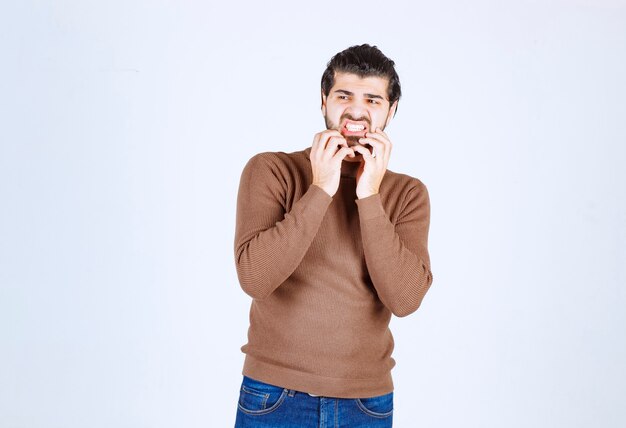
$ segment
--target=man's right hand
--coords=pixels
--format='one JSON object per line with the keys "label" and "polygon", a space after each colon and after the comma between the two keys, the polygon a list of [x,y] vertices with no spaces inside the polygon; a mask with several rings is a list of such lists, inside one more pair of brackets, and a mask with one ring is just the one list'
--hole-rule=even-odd
{"label": "man's right hand", "polygon": [[326,130],[319,133],[315,134],[310,155],[313,175],[313,179],[312,184],[320,187],[331,196],[335,194],[339,186],[342,162],[346,156],[355,157],[354,150],[348,146],[346,139],[336,130]]}

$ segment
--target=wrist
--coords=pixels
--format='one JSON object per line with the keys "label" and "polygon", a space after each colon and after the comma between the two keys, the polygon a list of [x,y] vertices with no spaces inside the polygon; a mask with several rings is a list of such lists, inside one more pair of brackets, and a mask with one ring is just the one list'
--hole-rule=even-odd
{"label": "wrist", "polygon": [[316,186],[322,190],[330,196],[332,197],[333,196],[329,191],[319,184],[314,182],[314,183],[310,184],[313,186]]}

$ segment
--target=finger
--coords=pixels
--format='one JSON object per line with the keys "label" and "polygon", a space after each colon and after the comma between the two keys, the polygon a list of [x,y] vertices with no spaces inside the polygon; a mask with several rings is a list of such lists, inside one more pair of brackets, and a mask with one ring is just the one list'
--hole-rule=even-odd
{"label": "finger", "polygon": [[366,133],[365,137],[370,137],[375,138],[389,146],[390,150],[393,145],[391,141],[387,135],[379,128],[377,128],[375,133]]}
{"label": "finger", "polygon": [[325,145],[321,147],[325,149],[331,148],[333,149],[340,145],[345,145],[347,147],[348,143],[344,137],[338,131],[337,134],[329,134],[326,138]]}
{"label": "finger", "polygon": [[383,135],[386,139],[390,140],[388,136],[382,129],[378,127],[379,128],[376,128],[375,132],[377,132]]}
{"label": "finger", "polygon": [[383,139],[383,137],[379,136],[376,139],[374,136],[368,135],[368,137],[362,138],[363,142],[371,145],[376,148],[376,154],[383,155],[389,157],[391,152],[392,144],[388,141]]}
{"label": "finger", "polygon": [[347,140],[341,135],[337,136],[332,136],[328,139],[326,147],[328,148],[332,148],[341,145],[347,147]]}
{"label": "finger", "polygon": [[386,149],[387,145],[386,145],[380,141],[373,138],[365,137],[367,138],[361,138],[359,139],[359,143],[364,145],[369,144],[376,152],[377,156],[380,156],[386,153]]}
{"label": "finger", "polygon": [[337,151],[338,152],[333,155],[333,161],[340,162],[347,156],[351,157],[352,158],[355,156],[354,151],[352,148],[347,147],[343,147]]}
{"label": "finger", "polygon": [[322,133],[320,132],[315,134],[313,141],[311,150],[311,154],[310,154],[312,158],[317,158],[317,154],[319,150],[320,141]]}
{"label": "finger", "polygon": [[392,145],[391,141],[389,140],[387,136],[380,132],[380,129],[378,132],[374,133],[366,133],[364,137],[373,138],[381,142],[387,146],[388,146],[389,150],[391,149]]}
{"label": "finger", "polygon": [[333,156],[337,151],[338,147],[343,147],[347,148],[348,146],[346,139],[342,137],[338,137],[332,136],[328,141],[325,149],[324,150],[324,157],[329,158]]}
{"label": "finger", "polygon": [[367,163],[368,162],[375,162],[375,158],[372,156],[369,149],[363,146],[359,145],[356,145],[351,148],[355,151],[354,152],[360,153]]}
{"label": "finger", "polygon": [[334,135],[337,136],[341,136],[340,132],[336,130],[326,130],[315,134],[312,146],[311,157],[318,158],[323,152],[326,147],[327,141],[329,137]]}
{"label": "finger", "polygon": [[329,139],[332,137],[339,137],[343,138],[342,134],[339,131],[332,129],[328,130],[326,130],[320,133],[321,135],[321,141],[325,144],[321,147],[325,148],[327,144]]}

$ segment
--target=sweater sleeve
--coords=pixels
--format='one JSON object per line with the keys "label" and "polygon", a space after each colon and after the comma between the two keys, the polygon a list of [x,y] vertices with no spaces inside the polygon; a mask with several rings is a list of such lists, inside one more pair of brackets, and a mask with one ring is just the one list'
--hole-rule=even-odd
{"label": "sweater sleeve", "polygon": [[333,198],[317,185],[311,185],[299,200],[293,203],[289,212],[285,211],[287,190],[294,187],[289,182],[289,174],[281,173],[280,166],[268,160],[266,153],[260,153],[251,158],[245,166],[242,173],[237,198],[236,225],[234,247],[237,274],[243,291],[255,299],[262,299],[268,296],[291,275],[303,259],[321,224],[328,207]]}
{"label": "sweater sleeve", "polygon": [[433,280],[427,244],[430,218],[430,205],[428,192],[424,183],[418,182],[418,186],[411,188],[407,193],[405,205],[395,224],[392,224],[384,210],[379,193],[356,201],[359,211],[360,225],[367,268],[371,279],[381,301],[398,317],[407,316],[418,309]]}

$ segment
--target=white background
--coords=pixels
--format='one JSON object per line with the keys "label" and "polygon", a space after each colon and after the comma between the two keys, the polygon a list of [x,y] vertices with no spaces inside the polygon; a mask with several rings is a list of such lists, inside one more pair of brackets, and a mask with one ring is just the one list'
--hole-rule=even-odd
{"label": "white background", "polygon": [[430,248],[434,281],[419,310],[407,318],[394,319],[395,427],[555,428],[626,426],[626,37],[626,1],[618,1],[326,2],[284,2],[130,1],[4,1],[0,9],[0,423],[1,427],[228,427],[234,424],[251,299],[240,290],[234,266],[233,244],[236,192],[242,167],[254,153],[273,150],[294,151],[306,148],[323,126],[318,85],[328,59],[352,44],[373,43],[396,62],[403,90],[397,115],[387,129],[394,144],[389,169],[418,177],[427,185],[431,198]]}

